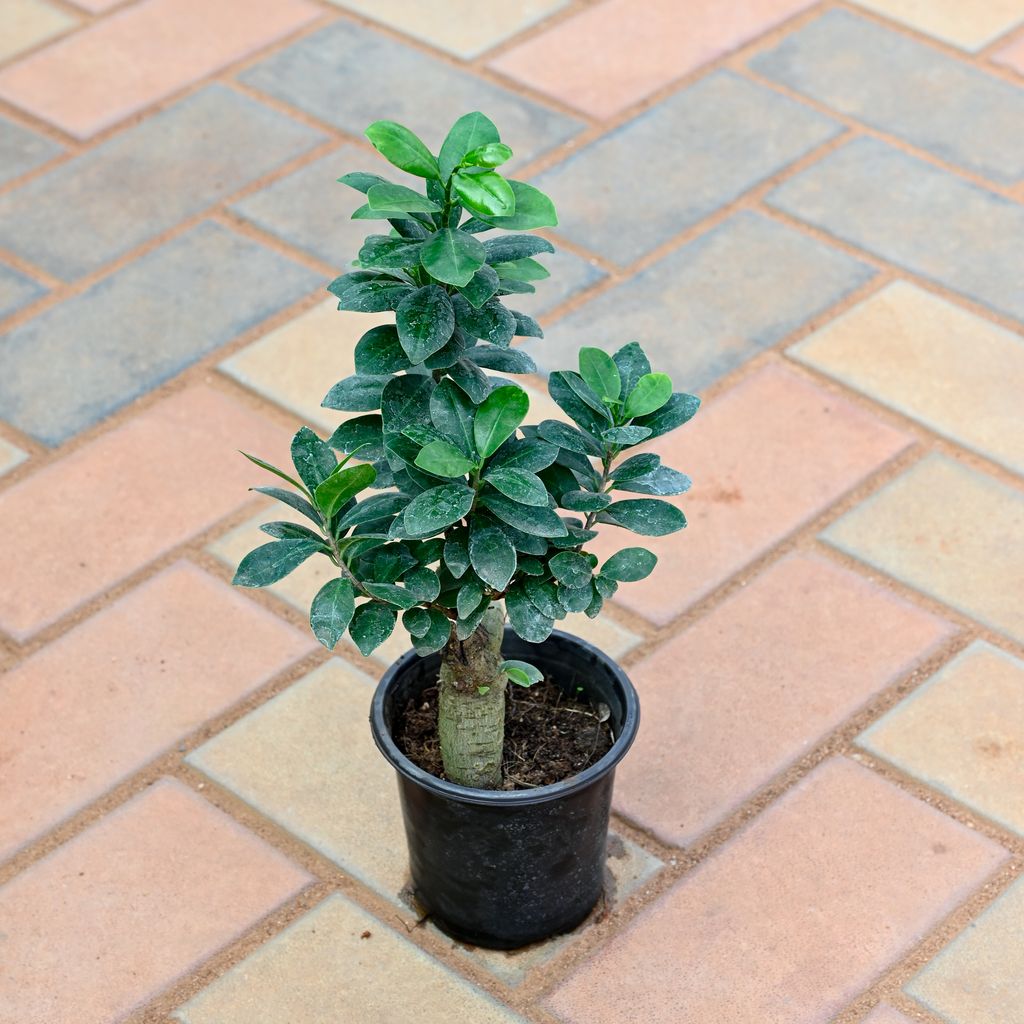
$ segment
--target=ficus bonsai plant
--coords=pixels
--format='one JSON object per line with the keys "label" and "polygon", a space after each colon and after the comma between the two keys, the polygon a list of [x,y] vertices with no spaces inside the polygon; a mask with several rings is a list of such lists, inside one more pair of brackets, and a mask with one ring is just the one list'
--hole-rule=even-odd
{"label": "ficus bonsai plant", "polygon": [[506,617],[513,633],[531,645],[543,644],[569,611],[596,617],[620,584],[641,580],[655,568],[656,556],[641,546],[627,546],[603,562],[585,548],[603,528],[622,529],[646,536],[667,535],[687,525],[681,510],[660,498],[685,492],[690,481],[650,451],[630,451],[688,421],[698,409],[697,397],[674,391],[668,375],[653,371],[639,343],[627,343],[612,355],[596,347],[581,349],[578,367],[549,374],[549,393],[571,422],[549,419],[527,426],[528,392],[502,375],[536,373],[534,361],[511,343],[518,337],[543,337],[536,321],[506,305],[549,274],[536,257],[555,251],[549,241],[527,231],[557,225],[553,202],[536,188],[497,171],[513,155],[490,120],[477,111],[458,118],[435,156],[411,130],[386,120],[369,125],[366,137],[392,165],[426,185],[418,189],[358,170],[337,179],[365,196],[352,218],[388,222],[384,232],[367,236],[353,269],[328,285],[342,312],[394,312],[394,322],[368,330],[355,346],[355,373],[333,385],[322,404],[352,414],[325,440],[304,426],[292,440],[293,474],[246,456],[290,486],[254,488],[302,513],[309,525],[278,521],[261,528],[274,539],[246,555],[233,582],[254,588],[273,584],[313,555],[329,559],[337,572],[311,602],[312,632],[330,650],[347,632],[364,656],[388,639],[400,619],[418,655],[438,659],[438,736],[446,782],[479,791],[500,788],[507,685],[530,687],[545,674],[532,660],[502,654]]}

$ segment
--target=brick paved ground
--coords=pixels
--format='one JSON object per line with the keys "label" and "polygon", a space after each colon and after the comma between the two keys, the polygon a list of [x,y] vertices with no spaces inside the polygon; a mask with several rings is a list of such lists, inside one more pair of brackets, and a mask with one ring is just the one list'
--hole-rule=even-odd
{"label": "brick paved ground", "polygon": [[[5,0],[0,18],[0,525],[0,1024],[327,1024],[368,1021],[698,1024],[1024,1024],[1024,430],[1024,0],[750,0],[742,5],[701,0],[336,0]],[[681,386],[703,394],[704,412],[665,446],[692,476],[688,532],[659,543],[662,573],[625,593],[603,622],[575,624],[628,666],[647,709],[640,741],[619,775],[607,910],[573,935],[512,955],[466,950],[415,919],[398,895],[406,868],[393,784],[364,723],[372,684],[400,643],[366,663],[347,645],[331,658],[310,639],[301,610],[318,581],[313,566],[265,594],[231,590],[230,572],[264,510],[235,446],[277,457],[300,421],[333,427],[318,399],[348,368],[364,319],[335,314],[322,291],[361,235],[336,175],[375,159],[359,132],[372,118],[394,117],[427,135],[474,107],[490,113],[516,150],[520,175],[543,182],[561,210],[554,283],[530,305],[549,331],[537,361],[556,367],[580,344],[642,339]]]}

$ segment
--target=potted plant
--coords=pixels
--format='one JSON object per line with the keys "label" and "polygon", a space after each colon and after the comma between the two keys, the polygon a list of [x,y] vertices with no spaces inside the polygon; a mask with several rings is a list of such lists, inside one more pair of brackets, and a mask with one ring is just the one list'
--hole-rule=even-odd
{"label": "potted plant", "polygon": [[[614,768],[634,739],[638,722],[637,696],[623,671],[601,651],[553,627],[571,611],[595,617],[620,584],[645,578],[657,559],[643,547],[626,547],[602,563],[584,548],[606,525],[656,537],[685,527],[684,514],[660,497],[684,492],[690,481],[651,452],[630,450],[688,421],[700,403],[652,368],[638,343],[627,344],[611,355],[596,347],[581,350],[578,368],[550,374],[548,391],[570,420],[527,425],[527,391],[500,375],[535,372],[534,361],[511,344],[516,337],[543,337],[537,322],[503,302],[548,275],[536,256],[554,251],[547,239],[522,232],[557,224],[551,199],[529,184],[505,178],[496,169],[513,155],[490,120],[477,111],[458,119],[435,157],[415,134],[394,122],[377,121],[365,134],[387,161],[425,183],[423,191],[360,171],[338,179],[366,196],[353,218],[388,221],[391,231],[366,237],[354,269],[329,284],[343,312],[395,312],[394,323],[370,329],[355,346],[355,373],[332,386],[322,405],[354,414],[325,441],[304,426],[291,441],[295,475],[248,456],[291,487],[255,487],[304,515],[310,525],[281,521],[261,527],[273,540],[245,556],[233,582],[251,588],[273,584],[314,554],[328,558],[338,571],[311,602],[310,627],[329,650],[347,633],[366,657],[402,622],[414,647],[387,670],[372,701],[371,724],[377,745],[397,771],[417,899],[451,935],[476,944],[509,949],[571,928],[583,919],[600,897]],[[508,748],[514,731],[518,761],[510,765]]]}

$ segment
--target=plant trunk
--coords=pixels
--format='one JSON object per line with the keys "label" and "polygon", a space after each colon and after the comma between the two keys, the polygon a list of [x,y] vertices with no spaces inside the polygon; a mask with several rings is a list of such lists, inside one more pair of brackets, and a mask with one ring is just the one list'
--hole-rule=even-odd
{"label": "plant trunk", "polygon": [[464,642],[452,637],[442,651],[439,684],[438,734],[445,773],[450,781],[470,788],[498,789],[502,782],[502,755],[504,736],[506,677],[500,668],[504,618],[501,610],[492,606],[484,615],[477,629]]}

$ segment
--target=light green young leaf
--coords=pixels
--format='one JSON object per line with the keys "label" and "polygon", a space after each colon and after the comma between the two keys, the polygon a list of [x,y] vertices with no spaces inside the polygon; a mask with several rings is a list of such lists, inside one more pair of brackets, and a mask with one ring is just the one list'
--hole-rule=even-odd
{"label": "light green young leaf", "polygon": [[436,203],[412,189],[398,184],[382,183],[373,185],[367,192],[368,204],[373,211],[392,211],[402,213],[422,212],[427,213],[439,212],[441,208]]}
{"label": "light green young leaf", "polygon": [[614,401],[620,398],[621,391],[621,377],[613,358],[601,349],[590,347],[583,347],[579,354],[579,368],[581,377],[603,401]]}
{"label": "light green young leaf", "polygon": [[507,660],[502,662],[500,668],[506,672],[510,682],[523,687],[529,687],[543,680],[543,673],[535,667],[525,662],[517,660]]}
{"label": "light green young leaf", "polygon": [[411,174],[428,179],[438,179],[440,175],[437,161],[420,139],[407,128],[392,121],[382,120],[373,123],[366,130],[365,134],[371,143],[390,163]]}
{"label": "light green young leaf", "polygon": [[453,189],[464,206],[475,214],[496,217],[511,217],[515,210],[515,195],[508,181],[495,171],[485,171],[481,173],[472,173],[458,170],[452,178]]}
{"label": "light green young leaf", "polygon": [[430,442],[422,448],[415,460],[415,465],[426,472],[439,477],[454,478],[462,477],[475,468],[475,463],[464,455],[457,447],[442,438]]}
{"label": "light green young leaf", "polygon": [[486,458],[493,454],[515,431],[527,414],[529,407],[529,398],[524,390],[514,385],[508,385],[493,389],[477,410],[474,423],[474,436],[476,449],[480,456]]}
{"label": "light green young leaf", "polygon": [[373,484],[377,475],[371,464],[360,464],[354,466],[338,469],[317,486],[314,497],[317,505],[329,520],[354,495]]}
{"label": "light green young leaf", "polygon": [[475,147],[464,156],[461,162],[463,166],[487,167],[491,168],[499,166],[512,158],[513,152],[509,146],[499,142],[491,142]]}
{"label": "light green young leaf", "polygon": [[508,216],[497,216],[476,214],[478,218],[493,226],[507,230],[528,230],[536,228],[557,226],[558,221],[553,204],[549,197],[535,187],[519,181],[509,180],[515,200],[515,212]]}
{"label": "light green young leaf", "polygon": [[483,114],[477,111],[462,116],[456,121],[442,145],[439,155],[439,168],[441,181],[447,181],[453,171],[462,161],[466,154],[482,146],[501,141],[496,126]]}
{"label": "light green young leaf", "polygon": [[648,373],[640,378],[626,400],[623,410],[623,415],[627,420],[653,413],[666,404],[672,396],[672,382],[668,375],[663,373]]}

